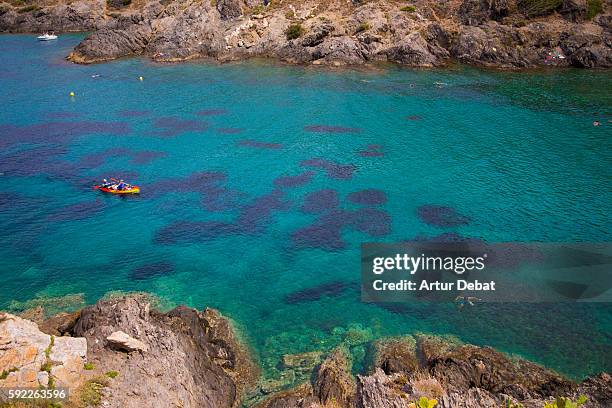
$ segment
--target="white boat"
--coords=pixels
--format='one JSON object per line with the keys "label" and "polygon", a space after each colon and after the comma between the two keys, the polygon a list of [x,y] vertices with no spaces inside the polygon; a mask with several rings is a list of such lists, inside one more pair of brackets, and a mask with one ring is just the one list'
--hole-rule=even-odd
{"label": "white boat", "polygon": [[44,34],[39,36],[36,38],[40,41],[48,41],[55,40],[59,37],[58,36],[52,33],[51,34],[47,33]]}

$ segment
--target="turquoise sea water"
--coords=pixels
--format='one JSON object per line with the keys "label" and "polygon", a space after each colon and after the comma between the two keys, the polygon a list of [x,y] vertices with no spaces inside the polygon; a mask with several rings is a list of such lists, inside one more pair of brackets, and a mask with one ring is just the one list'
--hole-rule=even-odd
{"label": "turquoise sea water", "polygon": [[[0,36],[0,230],[0,308],[26,308],[28,300],[82,293],[89,304],[110,291],[152,291],[171,304],[185,303],[195,307],[214,306],[233,318],[253,347],[268,376],[273,376],[281,354],[333,347],[350,333],[353,339],[421,332],[458,335],[462,340],[521,355],[576,378],[612,368],[612,307],[608,304],[554,305],[523,304],[483,305],[459,312],[451,305],[418,303],[401,308],[387,308],[359,302],[359,243],[391,242],[421,237],[451,236],[476,237],[489,241],[608,242],[612,237],[612,72],[570,70],[523,73],[499,73],[460,67],[444,70],[411,70],[388,66],[365,71],[286,67],[258,61],[225,65],[202,63],[159,65],[137,58],[89,66],[72,65],[62,59],[82,37],[64,34],[57,43],[39,43],[31,36]],[[90,190],[93,181],[103,175],[123,177],[142,186],[140,197],[118,198]],[[444,206],[461,215],[455,226],[440,226],[418,214],[422,206]],[[366,350],[355,340],[356,371]]]}

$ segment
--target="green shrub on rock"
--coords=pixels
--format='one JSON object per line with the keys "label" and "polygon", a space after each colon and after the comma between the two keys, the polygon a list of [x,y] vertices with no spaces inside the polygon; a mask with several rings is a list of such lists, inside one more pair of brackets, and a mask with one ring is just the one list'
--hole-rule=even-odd
{"label": "green shrub on rock", "polygon": [[293,23],[295,24],[291,24],[286,30],[285,33],[288,40],[293,40],[298,38],[303,35],[305,31],[303,27],[298,23]]}
{"label": "green shrub on rock", "polygon": [[40,7],[36,5],[31,5],[18,9],[18,13],[22,14],[24,13],[36,11],[40,9]]}
{"label": "green shrub on rock", "polygon": [[367,22],[363,22],[357,27],[356,32],[357,33],[358,33],[369,30],[371,27],[369,23]]}
{"label": "green shrub on rock", "polygon": [[437,405],[438,401],[435,399],[429,399],[426,397],[421,397],[421,398],[413,403],[408,404],[408,408],[433,408]]}
{"label": "green shrub on rock", "polygon": [[96,377],[87,381],[82,385],[78,391],[79,398],[84,406],[91,406],[95,407],[100,405],[102,397],[102,389],[108,386],[109,382],[105,378],[101,377]]}
{"label": "green shrub on rock", "polygon": [[550,14],[561,6],[564,0],[518,0],[517,6],[522,13],[528,17],[535,17]]}
{"label": "green shrub on rock", "polygon": [[111,8],[118,9],[129,6],[131,4],[132,0],[107,0],[107,6]]}
{"label": "green shrub on rock", "polygon": [[19,371],[18,370],[18,368],[12,367],[7,370],[3,370],[0,374],[0,380],[3,380],[7,378],[10,373]]}
{"label": "green shrub on rock", "polygon": [[602,2],[601,0],[587,0],[587,8],[586,17],[590,20],[603,11],[603,7]]}
{"label": "green shrub on rock", "polygon": [[582,395],[574,402],[570,398],[562,397],[557,397],[555,401],[550,403],[545,404],[544,408],[577,408],[581,406],[587,402],[587,396]]}
{"label": "green shrub on rock", "polygon": [[117,371],[109,371],[105,373],[106,376],[112,379],[116,378],[119,374]]}

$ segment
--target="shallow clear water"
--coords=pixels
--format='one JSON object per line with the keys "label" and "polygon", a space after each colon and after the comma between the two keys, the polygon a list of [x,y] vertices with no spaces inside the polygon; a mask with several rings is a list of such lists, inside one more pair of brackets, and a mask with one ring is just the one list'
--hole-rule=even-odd
{"label": "shallow clear water", "polygon": [[[485,344],[538,361],[573,377],[612,369],[612,306],[604,304],[560,305],[484,305],[459,312],[450,305],[413,304],[391,310],[359,302],[359,242],[386,242],[451,233],[494,241],[610,241],[612,200],[612,73],[574,70],[524,73],[495,73],[461,67],[431,71],[381,67],[371,71],[337,71],[273,65],[266,63],[157,65],[137,58],[83,67],[62,61],[81,36],[63,35],[57,43],[39,43],[31,36],[0,36],[0,105],[0,279],[0,308],[22,309],[28,300],[81,293],[92,303],[109,291],[151,291],[170,303],[217,307],[236,321],[271,377],[281,354],[333,347],[347,335],[368,338],[421,331],[456,335],[467,342]],[[141,197],[106,197],[90,189],[100,175],[124,177],[143,186]],[[438,227],[418,217],[417,208],[426,205],[448,206],[470,221],[453,227]],[[369,208],[349,193],[376,188],[379,204]],[[333,196],[339,197],[332,210],[315,208]],[[358,371],[365,348],[353,346]]]}

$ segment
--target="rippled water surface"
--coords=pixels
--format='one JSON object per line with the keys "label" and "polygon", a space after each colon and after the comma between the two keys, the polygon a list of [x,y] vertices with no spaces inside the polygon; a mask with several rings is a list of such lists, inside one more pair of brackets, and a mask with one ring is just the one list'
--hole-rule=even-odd
{"label": "rippled water surface", "polygon": [[[334,71],[273,65],[268,63],[156,65],[136,58],[89,66],[70,65],[62,59],[81,37],[65,35],[56,43],[39,43],[31,36],[0,36],[0,230],[0,308],[18,310],[41,302],[59,308],[81,301],[78,295],[55,301],[58,296],[82,294],[88,304],[110,291],[150,291],[170,303],[217,307],[236,321],[271,377],[281,354],[333,347],[349,334],[357,340],[420,331],[456,335],[465,341],[489,345],[530,358],[574,377],[612,369],[612,306],[603,304],[563,305],[483,305],[459,313],[452,305],[424,304],[387,308],[359,303],[359,243],[375,241],[391,242],[419,237],[477,237],[492,241],[610,241],[612,232],[612,73],[596,71],[560,71],[521,73],[495,73],[466,68],[430,71],[382,67],[369,71]],[[92,181],[104,175],[126,178],[143,186],[140,197],[108,197],[91,190]],[[358,366],[366,350],[358,340],[352,350]]]}

